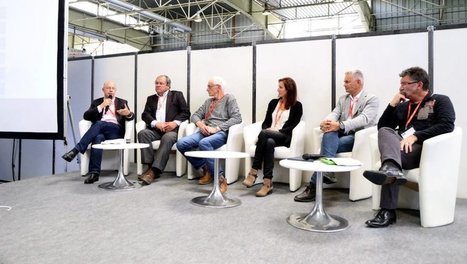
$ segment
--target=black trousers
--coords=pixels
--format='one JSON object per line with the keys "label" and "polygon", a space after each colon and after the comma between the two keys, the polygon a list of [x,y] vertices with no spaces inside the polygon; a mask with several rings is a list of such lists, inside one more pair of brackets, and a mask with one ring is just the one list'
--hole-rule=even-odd
{"label": "black trousers", "polygon": [[273,175],[274,161],[274,148],[277,146],[284,146],[287,141],[289,136],[282,133],[278,131],[267,129],[263,129],[259,134],[252,166],[253,169],[260,170],[263,164],[263,178],[267,178],[272,179]]}
{"label": "black trousers", "polygon": [[[422,144],[416,143],[412,145],[412,152],[406,153],[400,150],[400,142],[402,138],[395,130],[387,127],[383,127],[378,130],[378,146],[380,151],[382,164],[386,161],[393,161],[401,168],[407,170],[417,168],[419,167],[422,148]],[[397,207],[399,191],[399,185],[387,184],[382,186],[381,193],[380,207],[386,209],[396,209]]]}

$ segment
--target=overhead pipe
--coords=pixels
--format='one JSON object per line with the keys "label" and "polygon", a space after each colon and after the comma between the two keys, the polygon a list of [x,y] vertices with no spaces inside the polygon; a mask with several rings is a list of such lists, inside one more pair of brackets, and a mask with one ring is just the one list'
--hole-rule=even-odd
{"label": "overhead pipe", "polygon": [[175,22],[174,22],[163,16],[156,14],[152,12],[146,11],[140,7],[118,0],[106,0],[108,3],[120,8],[124,9],[128,11],[133,11],[137,12],[145,17],[149,19],[156,20],[172,26],[183,31],[184,32],[191,32],[192,30],[191,28],[185,25]]}

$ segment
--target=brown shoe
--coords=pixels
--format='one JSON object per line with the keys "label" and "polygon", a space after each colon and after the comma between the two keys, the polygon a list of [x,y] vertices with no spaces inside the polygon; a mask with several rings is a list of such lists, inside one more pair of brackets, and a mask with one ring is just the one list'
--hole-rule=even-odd
{"label": "brown shoe", "polygon": [[222,176],[219,176],[219,185],[221,193],[225,193],[226,192],[228,187],[227,182],[227,181],[224,176],[220,175]]}
{"label": "brown shoe", "polygon": [[149,185],[153,182],[156,177],[154,172],[151,167],[146,171],[144,172],[140,178],[141,182],[142,180],[142,185]]}
{"label": "brown shoe", "polygon": [[256,180],[257,176],[257,170],[252,168],[245,179],[242,183],[242,184],[248,188],[252,187]]}
{"label": "brown shoe", "polygon": [[212,177],[209,171],[205,166],[203,169],[203,176],[199,179],[198,183],[199,185],[203,185],[210,184],[212,181]]}
{"label": "brown shoe", "polygon": [[273,189],[272,180],[267,178],[264,178],[263,180],[263,184],[261,188],[257,193],[256,191],[256,196],[259,197],[264,197],[272,193]]}

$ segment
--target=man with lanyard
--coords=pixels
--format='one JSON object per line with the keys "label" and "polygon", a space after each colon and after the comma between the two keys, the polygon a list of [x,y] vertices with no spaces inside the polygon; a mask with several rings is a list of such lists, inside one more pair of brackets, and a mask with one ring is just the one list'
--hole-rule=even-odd
{"label": "man with lanyard", "polygon": [[413,67],[403,71],[399,74],[401,78],[399,91],[392,99],[378,122],[378,145],[381,156],[382,167],[377,171],[365,171],[363,176],[375,184],[382,185],[381,192],[380,210],[374,219],[366,221],[367,227],[386,227],[396,222],[396,215],[395,211],[398,201],[399,185],[405,184],[407,180],[402,173],[402,169],[410,170],[419,167],[422,148],[424,141],[435,136],[454,131],[455,111],[448,96],[436,94],[430,94],[429,87],[429,78],[427,73],[423,68]]}
{"label": "man with lanyard", "polygon": [[[355,132],[364,128],[376,125],[379,102],[377,97],[367,92],[364,88],[364,77],[360,70],[345,72],[344,83],[346,94],[340,97],[336,106],[333,110],[320,124],[320,128],[323,133],[321,145],[321,154],[327,157],[335,157],[337,153],[352,151]],[[298,202],[311,202],[315,200],[316,172],[312,176],[309,184],[303,192],[295,196],[294,200]],[[333,173],[323,173],[323,182],[327,184],[337,183]]]}
{"label": "man with lanyard", "polygon": [[[121,138],[125,132],[125,120],[134,120],[134,114],[129,110],[127,101],[121,98],[115,97],[117,89],[113,81],[106,81],[104,84],[102,89],[104,96],[93,101],[88,110],[84,113],[83,118],[94,123],[83,136],[79,142],[73,149],[63,155],[62,158],[69,162],[73,160],[78,153],[84,153],[87,149],[89,144],[99,144],[105,140]],[[91,184],[99,180],[103,149],[91,148],[89,168],[89,177],[83,182],[86,184]]]}
{"label": "man with lanyard", "polygon": [[[231,94],[224,94],[224,90],[226,85],[224,80],[219,77],[214,77],[207,83],[207,91],[210,97],[204,103],[192,116],[191,120],[198,128],[194,134],[179,139],[177,143],[177,149],[184,155],[186,151],[196,148],[207,151],[217,149],[226,143],[229,128],[234,125],[242,122],[241,115],[235,97]],[[203,169],[203,175],[199,180],[199,184],[203,185],[211,183],[214,172],[214,160],[210,159],[189,157],[185,156],[190,163],[197,169]],[[221,192],[227,191],[227,182],[224,176],[220,176],[219,180]]]}

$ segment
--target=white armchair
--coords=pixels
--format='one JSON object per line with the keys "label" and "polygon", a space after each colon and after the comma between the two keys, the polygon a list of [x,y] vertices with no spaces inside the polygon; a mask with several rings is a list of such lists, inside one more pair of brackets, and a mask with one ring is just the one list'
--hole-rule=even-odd
{"label": "white armchair", "polygon": [[[419,210],[421,223],[422,227],[433,227],[451,224],[454,220],[461,151],[462,141],[462,129],[457,126],[453,132],[440,135],[424,141],[421,156],[420,167],[415,169],[403,171],[408,180],[407,184],[401,187],[399,193],[398,208],[407,208]],[[378,148],[377,134],[373,134],[370,139],[372,157],[374,166],[373,169],[379,169],[380,165],[380,154]],[[373,192],[373,209],[379,210],[381,186],[374,185]]]}
{"label": "white armchair", "polygon": [[[215,150],[224,151],[233,151],[242,152],[242,141],[243,139],[242,135],[244,124],[242,121],[242,123],[234,125],[230,127],[226,144]],[[240,159],[236,158],[237,159],[226,159],[225,161],[224,174],[228,184],[232,183],[238,180]],[[186,135],[190,135],[195,133],[198,129],[193,122],[187,125],[186,131]],[[196,178],[195,172],[196,170],[189,163],[187,171],[187,178],[192,179]]]}
{"label": "white armchair", "polygon": [[[370,135],[377,132],[376,126],[372,126],[358,131],[355,134],[354,144],[351,152],[338,153],[336,157],[344,157],[357,159],[363,163],[363,166],[356,170],[344,173],[346,174],[350,174],[348,184],[343,185],[339,183],[346,183],[348,181],[343,181],[339,175],[338,178],[339,182],[335,185],[349,188],[349,200],[354,201],[371,197],[372,193],[372,184],[363,177],[363,172],[372,168],[370,149],[368,139]],[[313,128],[313,139],[314,153],[318,154],[320,151],[321,143],[323,134],[319,127]]]}
{"label": "white armchair", "polygon": [[[278,164],[281,159],[300,156],[304,154],[305,142],[305,122],[300,120],[300,123],[293,129],[290,147],[281,146],[275,147],[274,157],[276,159],[274,164],[273,181],[280,182],[288,182],[290,191],[295,191],[301,187],[302,179],[302,171],[293,169],[290,169],[288,173],[289,178],[283,176],[288,174],[284,173],[285,169]],[[256,144],[258,136],[261,131],[261,121],[253,124],[245,126],[243,130],[243,135],[245,143],[245,151],[252,157],[254,157],[256,148]],[[252,165],[252,158],[246,158],[245,165],[245,171],[247,174]],[[258,180],[262,179],[262,169],[258,173]]]}
{"label": "white armchair", "polygon": [[[120,163],[120,158],[118,150],[104,150],[103,153],[101,167],[102,170],[118,170]],[[80,154],[81,161],[80,165],[80,169],[81,175],[85,175],[88,173],[91,144],[90,144],[84,154]],[[134,119],[129,121],[125,121],[125,133],[124,137],[125,141],[130,141],[131,137],[134,132]],[[83,119],[79,122],[79,126],[80,136],[82,137],[92,125],[92,122]],[[123,174],[128,176],[129,170],[129,150],[124,150],[123,157],[124,155],[123,168]]]}
{"label": "white armchair", "polygon": [[[169,159],[169,161],[175,161],[175,166],[171,166],[175,168],[176,176],[181,177],[186,171],[186,160],[184,156],[178,151],[175,143],[172,147],[172,151],[175,156],[175,159]],[[178,131],[177,139],[179,139],[185,135],[186,126],[188,125],[188,119],[180,124]],[[143,168],[141,158],[141,150],[137,150],[137,174],[140,175],[143,173]],[[146,127],[146,123],[144,121],[140,121],[136,123],[136,134],[137,134]],[[151,147],[155,150],[159,149],[160,143],[160,139],[152,142]]]}

